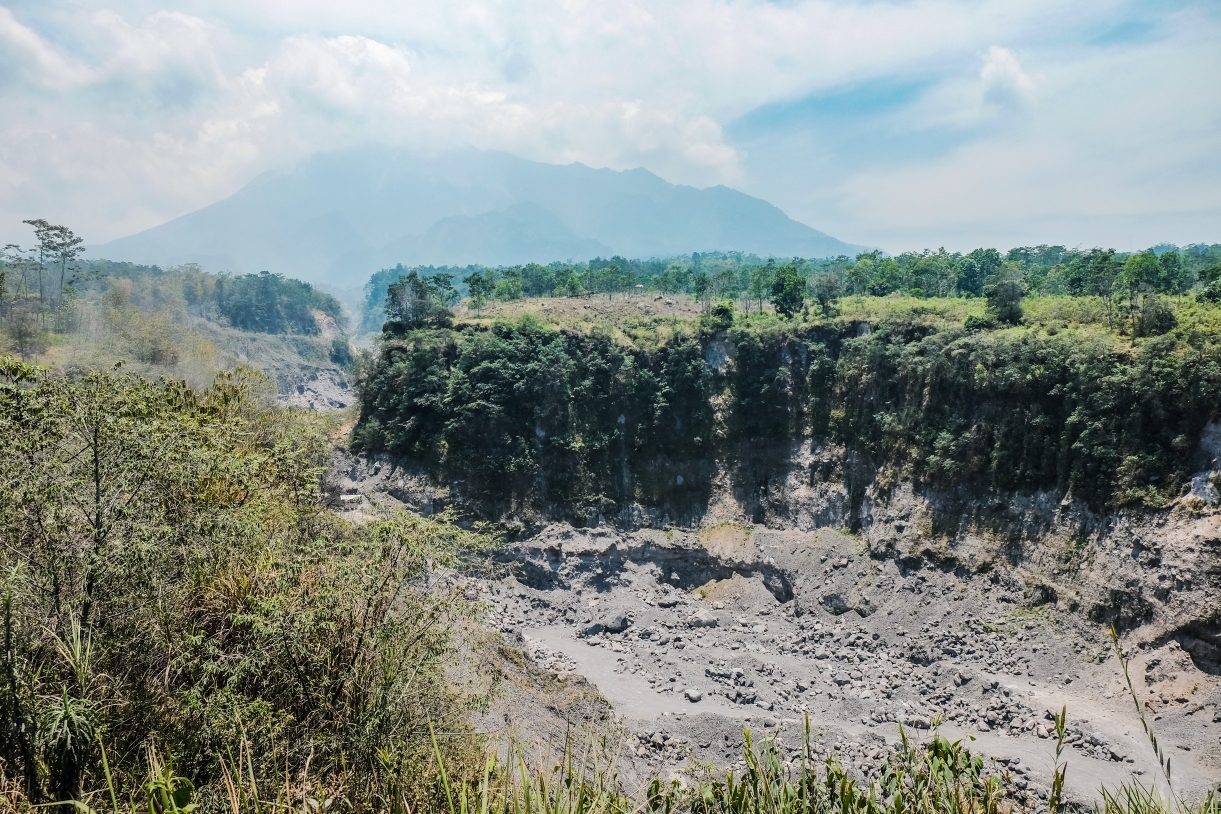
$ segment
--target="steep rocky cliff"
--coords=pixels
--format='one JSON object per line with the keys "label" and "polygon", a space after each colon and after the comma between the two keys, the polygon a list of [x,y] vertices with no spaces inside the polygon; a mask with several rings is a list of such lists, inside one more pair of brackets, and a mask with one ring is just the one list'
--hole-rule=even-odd
{"label": "steep rocky cliff", "polygon": [[[763,706],[778,722],[809,709],[855,738],[878,723],[924,705],[963,724],[1035,739],[1040,726],[1027,707],[1070,703],[1104,725],[1094,747],[1091,779],[1113,779],[1106,763],[1140,762],[1138,728],[1108,636],[1113,625],[1130,655],[1141,702],[1185,753],[1194,783],[1221,769],[1221,744],[1211,722],[1221,722],[1221,513],[1217,490],[1220,427],[1210,419],[1221,405],[1221,356],[1209,333],[1194,328],[1139,343],[1095,326],[966,332],[957,320],[928,310],[791,323],[638,322],[616,331],[527,320],[389,337],[362,387],[362,417],[353,437],[360,455],[343,459],[347,488],[430,512],[448,509],[498,522],[510,540],[503,554],[522,587],[505,592],[498,623],[547,663],[586,674],[618,704],[663,716],[721,682],[729,731],[743,708]],[[978,711],[990,687],[1007,699],[1000,725]],[[747,693],[734,675],[768,675],[768,687]],[[662,639],[685,643],[668,663],[655,644]],[[580,642],[623,653],[608,661]],[[846,646],[828,650],[812,645],[824,635]],[[882,703],[857,708],[863,692]]]}

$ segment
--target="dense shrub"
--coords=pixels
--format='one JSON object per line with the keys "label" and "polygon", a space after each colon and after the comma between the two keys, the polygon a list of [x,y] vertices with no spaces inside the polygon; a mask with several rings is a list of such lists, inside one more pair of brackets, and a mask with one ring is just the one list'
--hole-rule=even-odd
{"label": "dense shrub", "polygon": [[685,495],[699,478],[644,471],[640,464],[665,456],[680,471],[684,461],[703,459],[711,448],[713,416],[710,400],[715,376],[696,337],[680,337],[653,351],[631,351],[607,334],[556,331],[529,320],[482,329],[418,331],[385,343],[362,388],[363,418],[353,437],[357,449],[385,451],[423,461],[471,494],[494,501],[537,501],[573,504],[577,513],[601,511],[605,504],[635,500],[638,488],[650,496]]}
{"label": "dense shrub", "polygon": [[145,784],[148,750],[174,756],[176,770],[193,779],[203,800],[219,801],[232,762],[246,760],[249,785],[275,790],[291,775],[302,797],[336,795],[348,786],[384,809],[395,794],[415,805],[432,791],[430,725],[461,733],[467,705],[444,678],[452,624],[467,612],[461,598],[430,585],[431,563],[452,561],[464,533],[416,518],[397,517],[353,528],[325,509],[319,478],[326,460],[326,428],[317,417],[259,406],[244,375],[223,376],[205,392],[108,371],[70,380],[0,357],[0,614],[0,788],[17,789],[29,803],[79,798],[83,789],[104,787],[103,747],[121,796]]}
{"label": "dense shrub", "polygon": [[1096,505],[1144,500],[1155,504],[1176,491],[1187,477],[1199,432],[1214,410],[1221,387],[1221,349],[1200,337],[1159,337],[1133,348],[1101,333],[1060,332],[1053,337],[1019,330],[969,334],[954,330],[925,332],[917,325],[895,324],[845,343],[837,375],[832,438],[846,446],[862,449],[908,476],[947,487],[973,479],[1001,489],[1067,489]]}
{"label": "dense shrub", "polygon": [[285,333],[316,334],[321,332],[314,312],[319,311],[337,321],[342,320],[342,307],[336,299],[315,289],[308,283],[264,271],[259,273],[230,277],[222,276],[216,279],[216,307],[232,326],[241,330],[265,333]]}

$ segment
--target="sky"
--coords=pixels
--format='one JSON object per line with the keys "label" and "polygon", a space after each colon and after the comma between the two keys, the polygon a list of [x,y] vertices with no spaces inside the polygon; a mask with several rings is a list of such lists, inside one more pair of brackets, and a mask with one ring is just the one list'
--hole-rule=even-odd
{"label": "sky", "polygon": [[70,226],[92,244],[134,233],[224,198],[261,173],[323,151],[381,144],[428,153],[464,145],[507,151],[533,160],[625,169],[642,166],[675,183],[731,186],[770,201],[798,220],[846,241],[897,251],[943,246],[951,250],[1049,243],[1134,250],[1160,243],[1221,242],[1221,3],[1016,0],[672,0],[505,0],[497,3],[448,0],[23,0],[0,5],[0,242],[32,243],[23,219],[40,217]]}

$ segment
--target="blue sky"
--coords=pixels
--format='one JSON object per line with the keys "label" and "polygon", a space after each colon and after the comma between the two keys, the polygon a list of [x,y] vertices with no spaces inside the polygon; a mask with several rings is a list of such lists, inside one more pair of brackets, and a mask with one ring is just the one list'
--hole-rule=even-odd
{"label": "blue sky", "polygon": [[1041,242],[1134,249],[1160,242],[1221,241],[1221,4],[972,0],[758,2],[753,0],[440,2],[283,0],[112,0],[39,0],[0,6],[0,242],[29,242],[22,218],[43,217],[75,227],[91,244],[138,231],[225,197],[262,171],[315,153],[374,142],[431,152],[469,143],[547,162],[647,168],[674,182],[704,186],[725,183],[771,201],[799,220],[843,239],[888,248],[1007,246]]}

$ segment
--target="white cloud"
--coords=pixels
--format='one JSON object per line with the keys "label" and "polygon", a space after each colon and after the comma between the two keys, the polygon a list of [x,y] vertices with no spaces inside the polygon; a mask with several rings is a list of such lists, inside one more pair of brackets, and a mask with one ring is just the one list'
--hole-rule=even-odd
{"label": "white cloud", "polygon": [[1141,248],[1163,240],[1185,243],[1203,240],[1221,241],[1221,166],[1214,159],[1221,151],[1221,87],[1202,78],[1221,75],[1221,49],[1205,47],[1221,32],[1214,22],[1184,17],[1166,39],[1131,48],[1106,50],[1083,59],[1070,52],[1049,57],[1045,82],[1031,81],[1010,57],[987,61],[1025,106],[1037,89],[1038,103],[1020,119],[1007,121],[987,138],[970,141],[940,157],[899,168],[857,173],[842,185],[838,202],[845,222],[870,220],[880,243],[891,246],[944,245],[963,249],[989,242],[1004,246],[1036,241]]}
{"label": "white cloud", "polygon": [[985,101],[1004,107],[1022,106],[1033,101],[1036,88],[1036,81],[1024,71],[1016,55],[1007,48],[993,46],[989,51],[985,62],[980,72],[980,79],[983,85]]}
{"label": "white cloud", "polygon": [[334,38],[294,37],[286,41],[276,56],[259,73],[259,85],[275,84],[273,91],[296,96],[299,103],[316,106],[328,115],[358,115],[372,107],[396,109],[408,114],[419,112],[418,99],[412,92],[409,77],[411,71],[407,52],[366,37],[343,35]]}
{"label": "white cloud", "polygon": [[[181,0],[165,10],[146,0],[31,0],[29,5],[0,6],[0,102],[17,113],[0,122],[0,240],[24,239],[19,220],[40,215],[70,223],[95,242],[147,227],[230,194],[257,172],[312,153],[372,140],[431,149],[466,143],[542,160],[624,168],[643,165],[674,181],[696,184],[732,183],[764,196],[815,226],[861,242],[934,242],[936,233],[983,234],[992,222],[1028,221],[1040,212],[1085,213],[1099,207],[1082,189],[1111,189],[1112,199],[1166,207],[1172,192],[1144,193],[1156,179],[1211,147],[1219,101],[1206,85],[1216,73],[1218,24],[1211,11],[1194,9],[1158,16],[1162,41],[1097,49],[1084,44],[1102,27],[1135,12],[1129,0],[1065,6],[1057,0],[924,0],[862,4],[845,0],[656,0],[521,0],[516,3],[373,0],[341,4],[319,0]],[[954,150],[882,162],[855,154],[841,161],[796,151],[771,157],[790,171],[760,174],[758,159],[726,135],[725,125],[752,110],[870,81],[926,84],[916,101],[898,104],[887,121],[899,138],[947,136]],[[1187,103],[1194,96],[1194,109],[1149,126],[1102,125],[1144,98],[1154,104]],[[1217,193],[1193,188],[1176,197],[1200,211],[1215,204]],[[1099,142],[1123,153],[1123,162],[1103,161]],[[830,161],[836,176],[811,176]],[[1191,62],[1195,75],[1174,68]],[[919,195],[919,206],[897,204]],[[1145,60],[1167,64],[1147,71]]]}
{"label": "white cloud", "polygon": [[8,9],[0,6],[0,42],[4,47],[4,55],[12,68],[26,81],[40,88],[60,90],[80,85],[90,81],[92,72],[61,54],[32,29],[20,23]]}

